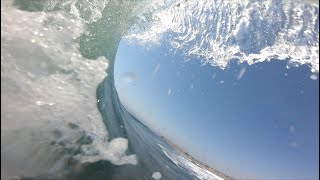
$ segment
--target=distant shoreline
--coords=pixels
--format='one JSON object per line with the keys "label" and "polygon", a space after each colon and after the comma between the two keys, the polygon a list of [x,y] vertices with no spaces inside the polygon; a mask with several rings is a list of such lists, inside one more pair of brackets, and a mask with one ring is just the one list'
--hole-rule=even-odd
{"label": "distant shoreline", "polygon": [[207,165],[200,161],[196,159],[182,149],[178,146],[169,140],[164,137],[165,136],[160,136],[160,137],[173,147],[173,148],[179,152],[186,158],[192,162],[194,164],[213,173],[214,174],[226,180],[232,180],[232,178],[231,177],[224,174],[223,173],[216,170]]}

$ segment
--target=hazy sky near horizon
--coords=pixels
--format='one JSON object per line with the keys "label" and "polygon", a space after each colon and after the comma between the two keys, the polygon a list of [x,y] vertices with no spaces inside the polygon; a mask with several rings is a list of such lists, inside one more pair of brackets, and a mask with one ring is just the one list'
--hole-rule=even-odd
{"label": "hazy sky near horizon", "polygon": [[318,178],[319,142],[319,110],[319,82],[318,75],[312,74],[309,67],[305,65],[295,68],[286,69],[287,61],[275,61],[259,63],[254,65],[240,64],[232,62],[228,68],[224,70],[210,65],[201,65],[199,59],[194,58],[186,62],[180,53],[169,53],[170,49],[167,45],[155,46],[130,45],[123,39],[118,49],[115,66],[115,78],[116,86],[120,99],[127,108],[131,112],[158,134],[165,136],[180,146],[192,155],[211,166],[236,177],[261,178]]}

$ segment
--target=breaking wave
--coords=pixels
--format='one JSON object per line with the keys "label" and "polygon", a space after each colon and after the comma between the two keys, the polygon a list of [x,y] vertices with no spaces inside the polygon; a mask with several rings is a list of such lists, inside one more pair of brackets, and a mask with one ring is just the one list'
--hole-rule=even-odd
{"label": "breaking wave", "polygon": [[121,38],[129,39],[133,43],[169,43],[174,51],[184,52],[186,58],[196,56],[204,63],[225,68],[231,60],[252,64],[276,58],[280,60],[288,60],[288,67],[306,64],[314,74],[319,72],[319,8],[317,3],[310,1],[281,1],[277,0],[259,1],[157,1],[153,2],[149,1],[83,0],[17,0],[13,1],[1,1],[1,82],[1,179],[9,179],[16,176],[50,179],[152,179],[223,179],[183,156],[165,141],[151,131],[125,109],[119,100],[114,84],[113,71],[116,52]]}

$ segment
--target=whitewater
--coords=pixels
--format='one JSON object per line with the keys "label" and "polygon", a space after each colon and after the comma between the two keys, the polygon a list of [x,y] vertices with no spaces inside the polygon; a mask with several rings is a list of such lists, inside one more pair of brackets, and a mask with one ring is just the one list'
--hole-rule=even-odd
{"label": "whitewater", "polygon": [[319,4],[315,1],[282,1],[278,0],[258,1],[241,0],[227,1],[169,1],[159,0],[155,1],[77,0],[3,0],[1,4],[1,172],[1,179],[11,179],[15,177],[28,177],[35,179],[218,179],[222,178],[196,165],[173,148],[126,110],[119,100],[114,83],[114,63],[119,42],[124,38],[132,43],[157,45],[164,41],[172,46],[172,51],[181,51],[187,60],[196,57],[204,64],[226,68],[231,60],[251,64],[273,60],[286,60],[288,68],[307,65],[316,78],[319,72]]}

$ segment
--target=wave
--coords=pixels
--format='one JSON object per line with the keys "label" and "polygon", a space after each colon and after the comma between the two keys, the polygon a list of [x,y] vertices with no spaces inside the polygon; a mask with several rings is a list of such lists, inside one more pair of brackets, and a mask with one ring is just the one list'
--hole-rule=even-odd
{"label": "wave", "polygon": [[177,51],[184,53],[188,59],[195,57],[201,60],[203,64],[209,64],[223,68],[227,67],[231,60],[236,60],[241,63],[245,62],[251,64],[266,61],[270,61],[271,59],[288,60],[288,67],[293,67],[305,64],[309,66],[312,72],[319,72],[319,65],[318,61],[319,53],[319,6],[318,2],[314,1],[264,0],[233,0],[227,1],[211,0],[189,1],[180,0],[182,1],[174,1],[163,8],[159,8],[148,18],[141,16],[139,22],[131,28],[131,32],[126,38],[130,41],[144,44],[149,43],[166,43],[170,45],[173,51]]}
{"label": "wave", "polygon": [[[21,0],[9,1],[1,1],[1,52],[1,97],[1,160],[2,172],[1,179],[9,179],[15,176],[21,176],[46,179],[159,179],[221,179],[220,177],[195,164],[183,156],[128,112],[120,102],[114,84],[114,63],[118,45],[121,39],[125,37],[133,42],[146,43],[156,42],[169,43],[174,50],[183,52],[188,56],[199,56],[203,63],[207,63],[224,68],[233,59],[251,64],[271,59],[275,57],[279,59],[289,59],[289,64],[299,65],[307,64],[313,72],[318,72],[319,41],[318,4],[305,1],[201,1],[157,1],[153,4],[148,1],[84,0],[35,0],[27,1]],[[171,32],[173,36],[167,36],[166,32]]]}

